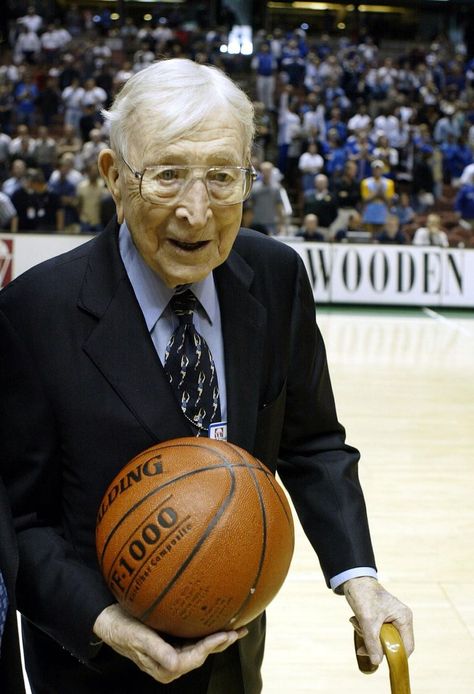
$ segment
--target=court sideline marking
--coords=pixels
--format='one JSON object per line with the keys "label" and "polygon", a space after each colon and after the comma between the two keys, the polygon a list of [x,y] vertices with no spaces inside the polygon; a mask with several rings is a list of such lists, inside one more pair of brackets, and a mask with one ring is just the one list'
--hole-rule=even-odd
{"label": "court sideline marking", "polygon": [[456,321],[447,318],[435,311],[427,307],[422,307],[422,311],[426,316],[439,322],[451,329],[454,329],[469,337],[473,337],[473,332],[467,328],[463,325],[461,325]]}

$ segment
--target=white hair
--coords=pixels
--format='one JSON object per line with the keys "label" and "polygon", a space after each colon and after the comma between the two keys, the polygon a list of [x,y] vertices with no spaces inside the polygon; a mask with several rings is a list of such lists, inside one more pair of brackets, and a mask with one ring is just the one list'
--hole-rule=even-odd
{"label": "white hair", "polygon": [[[177,58],[157,61],[129,78],[115,99],[110,109],[101,111],[110,126],[110,143],[113,150],[122,154],[127,158],[130,152],[130,138],[134,137],[134,145],[139,141],[140,129],[154,127],[153,134],[165,145],[176,141],[224,109],[228,110],[230,117],[234,117],[240,126],[244,156],[249,157],[254,134],[254,114],[252,102],[239,87],[220,70],[214,67],[196,63],[188,59]],[[146,150],[146,141],[142,148]]]}

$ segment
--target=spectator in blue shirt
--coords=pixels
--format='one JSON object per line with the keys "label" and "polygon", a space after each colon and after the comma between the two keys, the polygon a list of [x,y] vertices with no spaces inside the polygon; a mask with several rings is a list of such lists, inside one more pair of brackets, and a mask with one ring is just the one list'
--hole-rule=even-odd
{"label": "spectator in blue shirt", "polygon": [[460,178],[465,167],[472,162],[472,152],[462,139],[456,140],[453,135],[448,135],[446,143],[443,143],[440,147],[443,159],[443,174],[445,183],[450,183]]}
{"label": "spectator in blue shirt", "polygon": [[472,174],[468,183],[462,185],[455,199],[455,209],[459,214],[461,220],[468,223],[474,232],[474,174]]}
{"label": "spectator in blue shirt", "polygon": [[25,74],[23,80],[18,83],[14,91],[14,96],[17,107],[17,122],[30,126],[34,125],[35,115],[35,107],[39,92],[38,88],[27,71]]}
{"label": "spectator in blue shirt", "polygon": [[256,86],[257,98],[259,102],[263,103],[266,109],[272,110],[274,106],[275,74],[278,63],[270,51],[270,47],[268,43],[263,43],[259,50],[253,58],[251,65],[256,73]]}
{"label": "spectator in blue shirt", "polygon": [[347,158],[347,154],[344,146],[341,145],[341,140],[335,128],[328,131],[327,140],[322,147],[322,153],[325,160],[325,170],[329,177],[331,177],[342,172]]}
{"label": "spectator in blue shirt", "polygon": [[297,39],[291,39],[283,49],[280,67],[282,72],[285,73],[286,79],[289,84],[294,87],[300,87],[303,83],[305,75],[305,61],[301,54]]}
{"label": "spectator in blue shirt", "polygon": [[68,162],[63,160],[58,167],[59,176],[48,182],[48,189],[57,196],[64,211],[64,231],[67,233],[79,233],[80,229],[79,223],[78,206],[78,201],[76,191],[76,186],[68,177],[70,169]]}
{"label": "spectator in blue shirt", "polygon": [[336,106],[331,109],[329,118],[326,122],[326,131],[328,134],[331,130],[335,129],[338,135],[341,142],[345,142],[348,135],[348,131],[346,123],[343,121],[342,116],[341,109]]}
{"label": "spectator in blue shirt", "polygon": [[456,139],[461,136],[461,128],[459,122],[455,116],[455,110],[453,106],[447,106],[445,115],[442,116],[436,123],[433,134],[435,141],[440,144],[448,142],[449,135]]}
{"label": "spectator in blue shirt", "polygon": [[407,225],[413,222],[415,218],[415,212],[412,206],[410,196],[407,192],[401,192],[397,202],[393,209],[393,213],[398,217],[400,224],[402,228]]}

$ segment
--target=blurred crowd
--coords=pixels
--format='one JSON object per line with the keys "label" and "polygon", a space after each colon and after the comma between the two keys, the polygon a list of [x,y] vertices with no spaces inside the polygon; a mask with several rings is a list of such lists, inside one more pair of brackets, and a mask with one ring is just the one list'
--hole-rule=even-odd
{"label": "blurred crowd", "polygon": [[474,247],[474,61],[462,43],[451,44],[445,37],[435,37],[429,46],[414,44],[401,54],[380,46],[368,35],[356,41],[346,36],[311,35],[300,29],[276,28],[270,35],[261,30],[254,33],[253,56],[228,52],[228,26],[208,28],[195,21],[180,22],[179,15],[157,16],[139,26],[130,16],[119,26],[106,10],[96,15],[70,4],[62,18],[42,16],[33,6],[11,23],[8,39],[0,47],[0,227],[5,231],[58,231],[68,233],[93,233],[101,230],[113,212],[113,204],[96,169],[97,153],[108,144],[108,135],[101,113],[128,78],[160,57],[186,57],[221,67],[247,91],[255,103],[257,134],[252,163],[258,175],[250,198],[245,204],[243,223],[267,234],[300,237],[306,240],[345,242],[353,240],[386,243]]}

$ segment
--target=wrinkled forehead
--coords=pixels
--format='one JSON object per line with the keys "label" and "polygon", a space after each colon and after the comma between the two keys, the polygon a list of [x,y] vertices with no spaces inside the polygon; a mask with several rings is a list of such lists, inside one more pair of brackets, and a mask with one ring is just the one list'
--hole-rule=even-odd
{"label": "wrinkled forehead", "polygon": [[140,162],[145,166],[174,161],[174,163],[185,163],[188,157],[217,164],[231,164],[240,165],[250,157],[246,149],[245,135],[242,125],[229,110],[222,113],[209,113],[205,119],[200,122],[182,120],[175,123],[161,123],[159,116],[155,119],[141,117],[138,124],[132,130],[129,137],[129,152],[134,161]]}

